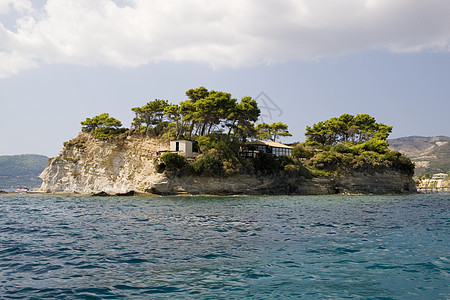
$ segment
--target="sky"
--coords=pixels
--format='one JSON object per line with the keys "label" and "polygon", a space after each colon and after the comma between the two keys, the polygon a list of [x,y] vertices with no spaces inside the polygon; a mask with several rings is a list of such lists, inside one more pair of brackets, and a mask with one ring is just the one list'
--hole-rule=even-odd
{"label": "sky", "polygon": [[450,0],[227,0],[0,0],[0,155],[37,154],[56,156],[65,142],[75,137],[81,129],[80,122],[106,111],[129,128],[133,117],[132,107],[141,106],[154,99],[165,99],[174,104],[186,100],[185,91],[199,86],[231,93],[235,99],[250,96],[257,100],[262,110],[261,121],[269,123],[281,121],[287,124],[293,137],[281,140],[287,143],[303,141],[306,126],[346,113],[355,114],[366,113],[375,117],[377,121],[394,126],[391,138],[416,135],[423,136],[450,135]]}

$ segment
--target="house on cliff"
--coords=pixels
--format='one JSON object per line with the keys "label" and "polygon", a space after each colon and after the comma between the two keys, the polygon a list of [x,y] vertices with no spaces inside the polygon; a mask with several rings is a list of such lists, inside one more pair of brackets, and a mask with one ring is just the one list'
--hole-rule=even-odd
{"label": "house on cliff", "polygon": [[271,141],[255,140],[257,141],[250,142],[245,145],[241,148],[240,155],[241,157],[250,158],[254,158],[260,153],[265,153],[270,154],[276,157],[284,156],[284,155],[288,156],[292,156],[292,151],[293,147],[289,146],[276,142]]}

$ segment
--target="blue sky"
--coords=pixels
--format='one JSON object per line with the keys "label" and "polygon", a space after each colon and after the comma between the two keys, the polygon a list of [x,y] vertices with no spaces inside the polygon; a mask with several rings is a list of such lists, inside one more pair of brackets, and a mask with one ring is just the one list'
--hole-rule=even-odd
{"label": "blue sky", "polygon": [[274,110],[271,117],[265,116],[265,122],[284,121],[294,136],[284,142],[304,141],[305,126],[346,113],[368,113],[381,122],[395,126],[391,137],[450,135],[448,119],[450,108],[450,2],[438,0],[357,0],[333,1],[329,0],[241,1],[172,0],[98,1],[78,0],[56,1],[0,0],[0,103],[1,112],[0,155],[34,153],[54,156],[61,150],[63,142],[75,137],[80,130],[80,121],[106,111],[129,127],[133,116],[130,108],[143,105],[148,101],[157,98],[176,103],[185,100],[184,91],[200,86],[229,92],[236,98],[247,96],[257,97],[262,91],[266,101]]}

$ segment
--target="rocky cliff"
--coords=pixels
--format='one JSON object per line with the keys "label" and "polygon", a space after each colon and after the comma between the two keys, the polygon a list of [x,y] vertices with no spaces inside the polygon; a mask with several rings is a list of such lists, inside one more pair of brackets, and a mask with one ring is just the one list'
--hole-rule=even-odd
{"label": "rocky cliff", "polygon": [[91,135],[82,132],[74,139],[66,143],[63,149],[56,158],[52,159],[49,164],[40,176],[43,181],[40,190],[45,192],[76,193],[89,194],[103,191],[109,194],[124,193],[131,191],[143,192],[152,187],[157,183],[165,181],[165,175],[156,173],[154,161],[157,150],[168,149],[169,142],[161,139],[152,139],[137,135],[122,137],[107,141],[96,140]]}
{"label": "rocky cliff", "polygon": [[169,144],[168,140],[155,139],[137,135],[124,136],[108,141],[101,141],[95,139],[87,133],[80,133],[78,137],[66,143],[63,149],[56,158],[52,159],[41,175],[43,182],[40,191],[51,193],[74,193],[89,194],[103,192],[110,194],[125,194],[130,192],[164,194],[332,194],[339,193],[362,194],[382,194],[414,192],[416,187],[410,176],[394,171],[388,171],[369,174],[361,173],[349,174],[345,176],[308,179],[301,177],[284,175],[262,176],[238,175],[222,178],[195,176],[177,176],[171,172],[157,173],[155,167],[156,151],[168,150]]}

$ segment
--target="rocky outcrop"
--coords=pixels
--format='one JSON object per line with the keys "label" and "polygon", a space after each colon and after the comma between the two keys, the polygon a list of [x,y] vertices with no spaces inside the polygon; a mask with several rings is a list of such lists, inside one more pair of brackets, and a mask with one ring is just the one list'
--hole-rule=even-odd
{"label": "rocky outcrop", "polygon": [[150,191],[157,194],[212,194],[216,195],[225,194],[269,194],[321,195],[342,193],[349,194],[386,194],[409,193],[416,191],[414,182],[410,176],[404,175],[398,172],[392,172],[368,174],[360,173],[350,174],[340,177],[327,177],[308,179],[290,176],[280,176],[260,177],[245,175],[240,175],[224,178],[201,177],[197,176],[170,177],[166,181],[156,184]]}
{"label": "rocky outcrop", "polygon": [[157,173],[155,161],[157,151],[166,150],[169,146],[169,141],[136,135],[125,136],[108,141],[97,140],[86,133],[80,133],[78,137],[67,143],[57,157],[51,160],[41,176],[43,182],[40,191],[51,193],[72,193],[106,195],[132,195],[136,193],[173,194],[212,194],[216,195],[227,194],[334,194],[338,193],[361,194],[384,194],[414,192],[415,186],[412,177],[395,171],[378,172],[372,174],[354,173],[339,177],[325,177],[310,179],[300,177],[284,175],[262,176],[238,175],[222,178],[195,176],[177,176],[171,172]]}
{"label": "rocky outcrop", "polygon": [[56,158],[52,159],[40,176],[43,181],[40,191],[52,193],[76,193],[87,194],[103,192],[110,194],[125,194],[131,191],[144,192],[157,183],[165,180],[165,176],[156,172],[154,162],[157,151],[169,148],[169,142],[165,140],[148,138],[144,136],[134,135],[119,137],[113,140],[103,141],[94,139],[91,135],[82,132],[74,139],[66,143],[63,149]]}

